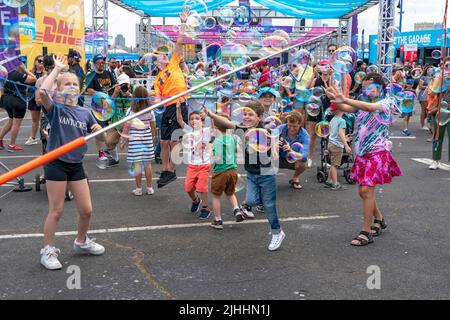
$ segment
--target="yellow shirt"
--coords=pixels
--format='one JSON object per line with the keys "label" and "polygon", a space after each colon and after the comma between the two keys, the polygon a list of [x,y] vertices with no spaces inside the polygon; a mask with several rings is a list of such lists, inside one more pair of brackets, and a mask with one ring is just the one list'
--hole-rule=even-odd
{"label": "yellow shirt", "polygon": [[[296,88],[300,90],[301,89],[306,87],[310,79],[314,77],[314,71],[312,67],[307,65],[306,70],[307,71],[303,71],[306,69],[302,66],[300,66],[297,75],[295,75],[299,81],[297,82],[296,83]],[[303,74],[303,78],[302,76]],[[300,79],[301,77],[301,81]]]}
{"label": "yellow shirt", "polygon": [[[183,92],[187,90],[186,82],[182,71],[180,67],[180,63],[182,59],[180,55],[173,54],[172,58],[166,68],[159,72],[154,81],[154,87],[156,94],[164,100],[170,97],[178,94]],[[189,95],[185,95],[166,104],[168,106],[177,103],[178,101],[183,102],[189,97]]]}

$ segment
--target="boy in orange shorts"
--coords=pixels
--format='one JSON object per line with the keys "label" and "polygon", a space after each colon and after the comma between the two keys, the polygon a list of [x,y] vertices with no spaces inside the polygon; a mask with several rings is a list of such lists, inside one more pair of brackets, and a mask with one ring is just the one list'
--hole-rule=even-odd
{"label": "boy in orange shorts", "polygon": [[176,107],[176,114],[178,125],[182,128],[184,133],[182,145],[184,150],[184,154],[187,159],[187,174],[185,182],[185,189],[192,201],[191,212],[196,213],[200,210],[199,219],[207,219],[210,215],[210,210],[208,207],[208,191],[211,157],[211,146],[210,142],[211,138],[211,132],[210,128],[204,126],[204,119],[200,112],[191,112],[189,116],[189,124],[184,123],[181,107],[181,102],[177,102]]}

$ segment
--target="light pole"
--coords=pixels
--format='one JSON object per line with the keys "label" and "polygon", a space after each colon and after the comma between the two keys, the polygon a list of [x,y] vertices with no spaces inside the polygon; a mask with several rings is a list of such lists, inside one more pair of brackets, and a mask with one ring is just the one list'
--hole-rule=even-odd
{"label": "light pole", "polygon": [[397,6],[398,9],[400,9],[399,14],[400,15],[399,22],[399,30],[401,34],[402,30],[402,17],[404,13],[403,8],[403,0],[399,0],[399,2]]}

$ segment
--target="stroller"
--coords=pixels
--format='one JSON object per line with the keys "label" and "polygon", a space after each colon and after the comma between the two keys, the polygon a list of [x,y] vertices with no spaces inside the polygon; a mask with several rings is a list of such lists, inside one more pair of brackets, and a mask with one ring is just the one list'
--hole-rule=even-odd
{"label": "stroller", "polygon": [[[324,138],[321,138],[320,145],[320,165],[317,169],[317,179],[319,183],[324,183],[328,178],[328,169],[330,165],[330,161],[328,151],[328,137]],[[351,168],[354,161],[353,154],[349,154],[344,151],[340,167],[338,168],[343,170],[343,176],[348,184],[354,184],[357,182],[350,177]],[[343,117],[346,123],[345,135],[352,135],[354,130],[355,116],[354,114],[344,114]],[[328,118],[327,116],[327,121],[331,120],[332,117]],[[349,145],[351,146],[352,141],[349,141]]]}

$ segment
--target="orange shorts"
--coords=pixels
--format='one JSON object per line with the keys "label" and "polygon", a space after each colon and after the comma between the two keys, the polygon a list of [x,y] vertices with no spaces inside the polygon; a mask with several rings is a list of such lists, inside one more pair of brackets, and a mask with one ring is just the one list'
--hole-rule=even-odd
{"label": "orange shorts", "polygon": [[187,174],[185,182],[185,192],[191,192],[196,191],[202,193],[207,193],[208,189],[210,169],[210,165],[187,165]]}

